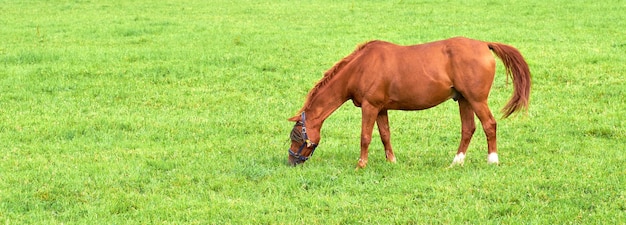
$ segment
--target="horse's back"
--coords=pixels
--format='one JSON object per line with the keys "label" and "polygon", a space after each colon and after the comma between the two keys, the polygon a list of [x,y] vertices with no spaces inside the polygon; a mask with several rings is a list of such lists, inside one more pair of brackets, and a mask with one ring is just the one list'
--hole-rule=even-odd
{"label": "horse's back", "polygon": [[[487,81],[490,88],[493,77],[495,63],[486,43],[481,41],[460,37],[416,45],[404,46],[378,40],[369,42],[363,45],[360,54],[351,64],[350,73],[356,76],[353,80],[352,87],[356,91],[353,95],[356,104],[360,105],[363,100],[375,102],[391,109],[418,110],[432,107],[455,96],[457,89],[464,92],[471,87],[465,83],[472,83],[471,79],[483,83]],[[475,73],[480,70],[480,74]]]}
{"label": "horse's back", "polygon": [[397,68],[402,68],[407,66],[427,68],[431,66],[438,67],[452,63],[456,64],[477,63],[481,65],[488,65],[493,64],[494,60],[489,48],[488,43],[482,41],[461,37],[456,37],[448,39],[420,44],[406,46],[378,40],[370,41],[363,45],[363,51],[361,55],[361,59],[357,62],[363,67],[372,66],[380,66],[383,64]]}

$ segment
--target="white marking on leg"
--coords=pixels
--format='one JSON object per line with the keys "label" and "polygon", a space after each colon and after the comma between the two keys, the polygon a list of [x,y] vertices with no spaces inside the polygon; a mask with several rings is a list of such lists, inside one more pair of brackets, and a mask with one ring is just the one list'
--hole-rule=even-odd
{"label": "white marking on leg", "polygon": [[464,163],[465,154],[461,152],[462,153],[458,153],[454,158],[451,166],[456,165],[461,165],[461,167]]}
{"label": "white marking on leg", "polygon": [[499,161],[497,153],[493,152],[495,153],[490,153],[488,156],[488,163],[491,164],[499,164]]}

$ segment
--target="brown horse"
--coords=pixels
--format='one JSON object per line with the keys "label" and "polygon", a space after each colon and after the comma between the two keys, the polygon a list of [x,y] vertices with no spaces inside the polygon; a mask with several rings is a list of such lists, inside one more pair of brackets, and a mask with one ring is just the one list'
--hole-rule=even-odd
{"label": "brown horse", "polygon": [[387,160],[391,162],[396,161],[391,145],[388,118],[388,110],[419,110],[431,108],[451,98],[458,102],[462,125],[460,145],[451,165],[463,164],[467,149],[475,130],[474,114],[478,117],[486,135],[488,147],[488,163],[499,163],[496,145],[496,122],[488,106],[488,97],[495,74],[495,60],[490,50],[503,61],[507,75],[512,78],[514,89],[513,96],[502,111],[505,118],[521,109],[527,109],[529,100],[531,81],[529,67],[518,50],[511,46],[499,43],[487,42],[460,37],[411,46],[401,46],[382,41],[371,41],[362,45],[327,71],[322,78],[308,94],[305,104],[297,115],[288,120],[296,122],[291,133],[292,142],[289,151],[289,162],[293,165],[303,163],[312,155],[320,140],[320,130],[325,119],[346,101],[351,99],[356,107],[362,107],[361,142],[361,152],[357,167],[364,168],[368,160],[368,149],[371,139],[374,123],[377,123]]}

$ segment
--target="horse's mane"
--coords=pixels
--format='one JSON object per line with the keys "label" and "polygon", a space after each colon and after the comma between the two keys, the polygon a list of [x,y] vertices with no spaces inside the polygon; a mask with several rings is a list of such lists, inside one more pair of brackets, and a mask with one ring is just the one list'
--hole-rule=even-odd
{"label": "horse's mane", "polygon": [[380,41],[375,40],[373,41],[369,41],[365,43],[361,44],[349,55],[345,57],[324,73],[324,75],[322,79],[316,83],[316,84],[307,95],[304,106],[299,110],[296,116],[299,116],[306,109],[310,107],[312,97],[316,95],[319,90],[323,87],[338,73],[349,63],[353,60],[358,56],[359,56],[363,49],[372,44]]}

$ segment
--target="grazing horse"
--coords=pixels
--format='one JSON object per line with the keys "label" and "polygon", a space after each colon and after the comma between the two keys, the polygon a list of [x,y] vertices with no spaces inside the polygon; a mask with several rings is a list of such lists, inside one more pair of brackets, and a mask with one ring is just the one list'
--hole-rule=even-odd
{"label": "grazing horse", "polygon": [[291,142],[288,161],[293,165],[303,163],[312,156],[321,139],[320,130],[324,121],[339,107],[348,100],[352,100],[354,105],[362,109],[361,140],[361,150],[358,168],[364,168],[368,160],[368,148],[371,141],[374,123],[377,123],[387,160],[391,162],[396,161],[391,145],[388,118],[388,110],[421,110],[433,107],[451,98],[458,102],[462,126],[460,145],[451,165],[462,165],[471,139],[475,130],[474,114],[478,117],[486,136],[488,147],[487,163],[499,163],[496,145],[496,122],[488,106],[488,98],[496,70],[494,58],[491,51],[502,60],[506,70],[506,75],[512,78],[514,89],[512,97],[502,110],[504,119],[519,110],[528,108],[531,80],[529,68],[520,52],[515,48],[506,44],[487,42],[460,37],[411,46],[402,46],[382,41],[371,41],[361,45],[354,51],[325,72],[324,76],[309,93],[303,106],[297,115],[288,120],[296,122],[291,133]]}

